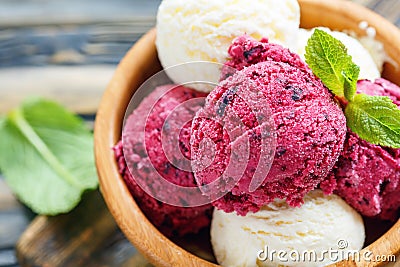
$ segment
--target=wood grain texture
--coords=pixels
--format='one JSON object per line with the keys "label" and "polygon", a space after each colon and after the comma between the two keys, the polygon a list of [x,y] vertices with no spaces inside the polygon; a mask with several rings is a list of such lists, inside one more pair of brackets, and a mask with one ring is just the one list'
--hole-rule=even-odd
{"label": "wood grain texture", "polygon": [[210,262],[201,259],[189,253],[178,246],[160,233],[147,219],[134,201],[119,174],[111,148],[117,142],[121,135],[122,119],[129,101],[135,90],[149,77],[161,68],[157,58],[155,43],[155,29],[143,36],[127,54],[119,65],[115,74],[105,93],[96,117],[95,128],[95,153],[101,189],[110,210],[121,229],[138,250],[157,266],[216,266]]}
{"label": "wood grain texture", "polygon": [[[119,61],[134,42],[154,24],[155,8],[158,4],[156,0],[120,0],[109,2],[100,0],[98,4],[100,8],[91,13],[91,3],[77,0],[59,0],[23,1],[27,10],[33,10],[33,14],[20,10],[21,1],[4,1],[0,5],[0,80],[2,84],[0,91],[0,114],[9,108],[4,108],[6,103],[10,108],[14,106],[25,96],[30,93],[43,94],[54,92],[54,97],[75,111],[86,113],[95,113],[98,102],[108,81],[104,82],[106,76],[110,77]],[[38,263],[46,262],[51,266],[56,266],[53,261],[60,262],[49,253],[59,254],[75,266],[153,266],[137,252],[117,229],[107,237],[102,234],[103,243],[97,239],[93,240],[99,244],[94,246],[90,243],[81,244],[80,248],[87,251],[81,261],[77,260],[74,249],[64,250],[64,243],[72,241],[59,239],[57,233],[63,230],[59,221],[38,217],[28,229],[27,233],[20,239],[18,256],[24,266],[42,266]],[[14,244],[32,216],[13,198],[0,179],[0,266],[17,266],[14,251]],[[400,25],[399,0],[352,0],[373,9],[394,23]],[[113,82],[115,91],[107,94],[113,99],[124,102],[118,95],[122,91],[117,89],[118,85],[133,87],[138,85],[130,80],[136,76],[126,72],[122,77],[124,81],[119,83]],[[105,145],[113,143],[120,133],[118,129],[114,135],[106,132],[102,137]],[[21,75],[22,65],[29,66],[38,75],[36,80],[26,75]],[[81,80],[69,83],[67,78],[61,78],[67,73],[76,78],[80,76],[74,73],[82,68]],[[74,213],[61,216],[62,220],[71,221],[70,217],[74,217],[76,222],[81,219]],[[163,252],[169,243],[163,242],[157,244],[156,252]],[[57,240],[50,251],[43,250],[46,238],[48,243]],[[193,251],[199,248],[191,248],[187,243],[176,241],[180,246]],[[37,245],[43,249],[41,254],[25,244]],[[120,122],[110,123],[105,121],[104,126],[121,127]],[[129,228],[129,222],[124,222],[126,226],[124,231],[132,235],[134,230]],[[213,259],[207,253],[200,251],[199,256],[205,259]],[[83,227],[72,236],[77,239],[82,238],[78,232],[88,230]],[[131,52],[126,66],[136,62]],[[100,164],[112,164],[112,160],[106,156]],[[119,175],[115,170],[103,173],[111,177]],[[5,82],[12,75],[19,75],[19,80]],[[98,64],[103,64],[107,71],[96,71]],[[76,226],[72,223],[65,226],[67,233]],[[361,266],[363,265],[347,262],[339,266]],[[182,254],[177,254],[173,263],[178,264]],[[123,213],[119,213],[119,220],[128,220]],[[99,213],[90,214],[85,215],[96,219]],[[122,193],[126,190],[123,184],[118,184]],[[117,113],[113,119],[118,120],[122,115]],[[153,256],[148,256],[154,263],[158,260]],[[140,17],[132,16],[132,12],[140,13]],[[46,232],[46,228],[54,229],[54,233]],[[140,250],[146,254],[146,244]],[[106,224],[111,228],[115,229],[115,224]],[[81,5],[86,6],[80,11],[76,12]],[[97,207],[102,209],[105,205],[100,203]],[[114,186],[111,181],[104,186]],[[387,254],[394,247],[388,246]],[[93,71],[84,72],[85,67]],[[149,222],[145,219],[137,224]],[[117,9],[124,5],[126,10]],[[145,226],[151,232],[154,228]],[[174,252],[180,253],[179,246]],[[146,237],[151,238],[152,234],[148,233]],[[142,79],[150,74],[144,73]],[[164,262],[164,266],[168,266],[169,262]],[[148,5],[139,7],[140,3]],[[1,54],[4,47],[6,53]],[[60,72],[52,70],[60,68]],[[398,237],[396,230],[393,235]],[[146,243],[143,238],[140,243]],[[17,93],[22,97],[16,98]],[[61,71],[62,67],[68,70]],[[64,10],[59,7],[64,5]]]}
{"label": "wood grain texture", "polygon": [[88,65],[84,66],[51,66],[36,68],[38,67],[24,67],[0,69],[0,79],[1,83],[0,98],[2,101],[0,107],[0,114],[5,114],[12,109],[16,107],[29,97],[40,96],[58,102],[72,111],[81,114],[92,114],[96,111],[102,95],[115,70],[115,66],[111,65]]}
{"label": "wood grain texture", "polygon": [[0,11],[0,27],[8,27],[11,25],[20,25],[22,26],[43,24],[48,25],[53,25],[58,24],[62,25],[74,23],[103,22],[105,21],[122,22],[132,20],[132,18],[141,18],[150,16],[154,17],[157,10],[156,8],[162,0],[113,0],[115,1],[101,0],[94,1],[88,0],[21,0],[1,0]]}
{"label": "wood grain texture", "polygon": [[59,65],[76,66],[95,64],[109,64],[116,65],[133,43],[139,39],[141,35],[155,25],[155,19],[153,15],[148,17],[134,18],[124,21],[113,21],[109,22],[105,21],[94,21],[83,23],[76,22],[74,23],[70,22],[66,24],[45,24],[45,22],[37,25],[28,25],[22,28],[20,24],[8,26],[2,29],[0,23],[0,67],[33,66],[55,66]]}
{"label": "wood grain texture", "polygon": [[[152,74],[161,69],[158,61],[154,44],[155,36],[154,29],[144,36],[126,55],[118,67],[115,74],[102,99],[97,116],[95,126],[95,154],[101,188],[108,206],[116,221],[130,241],[153,263],[158,266],[215,266],[214,264],[189,253],[166,238],[146,219],[131,196],[118,172],[111,147],[120,139],[122,119],[129,100],[134,92],[143,81]],[[378,30],[378,39],[384,43],[389,55],[400,65],[400,48],[395,44],[400,44],[400,31],[394,26],[369,10],[345,1],[301,0],[302,27],[326,26],[338,30],[348,29],[363,34],[358,25],[360,21],[366,21]],[[375,255],[397,254],[400,250],[400,221],[395,226],[378,240],[364,249],[372,250]],[[400,85],[400,70],[387,63],[385,69],[384,76]],[[335,266],[377,266],[377,263],[358,263],[350,259],[337,264]]]}
{"label": "wood grain texture", "polygon": [[86,114],[95,114],[100,98],[116,66],[123,56],[136,41],[155,24],[155,16],[157,8],[161,0],[124,0],[110,1],[102,0],[96,1],[96,8],[93,8],[93,1],[68,0],[14,1],[2,0],[0,6],[0,79],[1,83],[0,94],[0,115],[19,105],[22,99],[32,95],[46,97],[62,103],[68,108],[73,111]]}
{"label": "wood grain texture", "polygon": [[381,16],[363,6],[357,5],[349,1],[342,1],[338,0],[334,1],[316,0],[304,0],[300,1],[303,7],[301,10],[301,26],[308,28],[318,26],[317,24],[334,29],[345,30],[350,30],[363,37],[366,33],[358,26],[361,21],[367,21],[370,26],[374,27],[377,31],[376,39],[383,43],[386,52],[390,58],[397,62],[397,66],[391,63],[386,63],[382,75],[384,77],[399,85],[400,85],[400,76],[398,71],[399,65],[398,60],[400,57],[400,48],[399,50],[400,38],[399,29]]}
{"label": "wood grain texture", "polygon": [[112,246],[124,238],[120,232],[118,235],[117,226],[111,215],[108,211],[98,191],[94,191],[87,194],[81,204],[70,213],[54,217],[40,216],[36,217],[29,227],[22,235],[17,245],[17,256],[21,265],[26,266],[55,266],[59,267],[68,266],[121,266],[124,261],[136,254],[136,250],[127,242],[120,243],[117,247]]}
{"label": "wood grain texture", "polygon": [[13,267],[17,265],[17,260],[14,249],[15,245],[19,238],[21,233],[27,228],[33,215],[27,210],[16,200],[11,191],[6,185],[3,179],[0,174],[0,266],[4,266]]}
{"label": "wood grain texture", "polygon": [[400,16],[399,11],[400,5],[400,1],[396,0],[350,0],[353,2],[364,6],[383,16],[388,20],[398,26],[400,26]]}
{"label": "wood grain texture", "polygon": [[[146,32],[155,25],[155,16],[160,0],[121,0],[110,2],[105,0],[97,1],[95,12],[90,12],[92,5],[90,1],[66,0],[52,1],[48,0],[34,1],[8,1],[2,0],[0,7],[0,80],[2,84],[0,91],[0,98],[3,102],[0,106],[0,114],[3,114],[20,103],[22,99],[30,95],[38,95],[59,101],[73,111],[87,114],[96,112],[100,98],[117,64],[130,47]],[[390,21],[400,26],[400,0],[352,0],[371,8]],[[75,78],[73,83],[65,82],[66,75]],[[85,71],[85,69],[99,69],[98,73]],[[29,74],[35,72],[35,79]],[[76,74],[81,68],[83,73]],[[106,74],[103,69],[108,69]]]}

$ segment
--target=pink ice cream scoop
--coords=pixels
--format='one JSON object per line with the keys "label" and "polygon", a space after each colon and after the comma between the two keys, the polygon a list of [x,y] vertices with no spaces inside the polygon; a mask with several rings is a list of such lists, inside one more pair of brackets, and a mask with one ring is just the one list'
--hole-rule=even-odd
{"label": "pink ice cream scoop", "polygon": [[[123,131],[123,138],[114,148],[116,158],[120,172],[133,197],[149,220],[162,232],[168,236],[195,233],[210,224],[212,208],[211,204],[194,207],[188,207],[184,196],[178,191],[172,191],[163,185],[163,180],[182,187],[196,187],[196,183],[190,167],[190,152],[189,145],[191,120],[204,101],[205,94],[186,87],[174,85],[165,85],[157,88],[146,97],[127,119]],[[173,203],[179,203],[175,205],[166,204],[152,196],[156,195],[161,199],[166,197]],[[189,105],[182,104],[189,101]]]}
{"label": "pink ice cream scoop", "polygon": [[[297,55],[278,45],[270,44],[264,40],[258,42],[246,35],[235,40],[229,51],[232,58],[226,65],[239,69],[236,73],[223,73],[224,79],[208,96],[204,107],[198,111],[192,125],[192,162],[196,180],[204,194],[212,198],[214,206],[227,212],[235,211],[240,215],[245,215],[248,211],[256,212],[264,205],[271,202],[276,198],[285,199],[290,206],[302,205],[304,195],[317,186],[327,175],[335,163],[343,147],[346,131],[346,122],[342,110],[334,101],[328,90]],[[269,162],[263,160],[271,156],[272,166],[265,173],[258,188],[250,188],[258,169]],[[220,192],[226,192],[224,196],[218,198]],[[242,149],[247,145],[248,149]]]}
{"label": "pink ice cream scoop", "polygon": [[269,43],[267,38],[263,38],[259,41],[245,34],[234,39],[231,45],[228,49],[228,53],[230,58],[224,65],[228,67],[225,71],[228,73],[223,73],[222,77],[229,75],[229,68],[240,70],[248,66],[261,62],[269,60],[286,63],[303,71],[312,73],[311,70],[299,56],[288,49],[284,49],[279,44]]}
{"label": "pink ice cream scoop", "polygon": [[[382,219],[395,219],[399,218],[400,212],[400,149],[394,149],[371,144],[361,139],[354,133],[348,130],[347,137],[345,142],[344,149],[337,162],[328,179],[321,184],[321,188],[327,193],[336,193],[363,215],[368,216],[376,216]],[[396,85],[384,79],[378,79],[373,82],[366,80],[362,80],[358,82],[357,89],[358,93],[364,93],[370,95],[389,96],[397,106],[400,107],[400,88]]]}

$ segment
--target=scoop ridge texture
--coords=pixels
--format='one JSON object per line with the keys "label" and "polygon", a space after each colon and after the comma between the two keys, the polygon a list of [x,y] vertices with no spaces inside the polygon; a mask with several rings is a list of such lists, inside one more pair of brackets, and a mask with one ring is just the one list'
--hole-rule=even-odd
{"label": "scoop ridge texture", "polygon": [[[394,220],[400,217],[400,149],[389,148],[371,144],[361,139],[348,128],[344,149],[339,158],[334,168],[326,181],[321,184],[321,188],[327,193],[334,192],[343,198],[350,205],[363,215],[372,217],[374,216],[384,219]],[[372,81],[366,80],[358,81],[357,88],[358,93],[364,93],[370,95],[389,96],[397,106],[400,107],[400,88],[396,85],[382,78]]]}
{"label": "scoop ridge texture", "polygon": [[[184,207],[185,203],[180,207],[163,203],[146,193],[144,189],[154,193],[167,195],[179,201],[181,196],[177,193],[166,190],[158,180],[160,176],[164,179],[174,184],[187,187],[195,187],[196,185],[193,174],[189,169],[182,169],[173,165],[180,159],[173,152],[168,159],[165,151],[173,151],[175,144],[170,142],[162,142],[161,132],[178,127],[175,122],[179,119],[190,121],[201,104],[194,104],[190,106],[186,106],[175,113],[171,112],[184,102],[196,98],[203,98],[204,94],[182,86],[172,85],[165,85],[157,88],[146,97],[128,118],[123,131],[123,139],[114,147],[115,155],[120,172],[132,195],[148,219],[162,232],[168,236],[179,235],[184,235],[188,233],[195,233],[210,224],[212,208],[210,204],[197,207]],[[190,123],[186,123],[179,132],[179,150],[185,158],[190,158],[189,140],[190,136]],[[144,181],[146,188],[142,188],[143,184],[139,185],[137,179]],[[174,118],[175,114],[181,118]],[[175,130],[172,134],[178,133]]]}
{"label": "scoop ridge texture", "polygon": [[[346,124],[343,112],[333,99],[327,88],[312,73],[297,55],[282,47],[265,42],[258,42],[247,36],[236,38],[229,51],[232,58],[227,64],[241,70],[227,77],[208,95],[205,106],[198,111],[192,125],[192,157],[200,166],[194,167],[197,183],[201,185],[208,184],[216,180],[222,175],[223,179],[220,184],[230,184],[229,175],[225,178],[223,174],[231,155],[235,155],[231,145],[233,140],[229,139],[222,126],[216,126],[217,122],[203,118],[217,113],[224,95],[230,90],[236,88],[227,110],[238,114],[248,131],[257,128],[257,118],[238,100],[240,95],[250,94],[249,90],[256,90],[262,94],[272,113],[276,133],[276,147],[272,166],[260,187],[251,193],[248,186],[254,174],[254,170],[257,165],[260,148],[255,134],[250,137],[250,156],[243,175],[238,182],[225,196],[214,201],[213,205],[227,212],[235,211],[240,215],[244,215],[249,211],[256,212],[264,205],[271,202],[276,198],[285,199],[290,206],[301,206],[305,194],[316,187],[327,175],[335,163],[342,149],[346,131]],[[197,162],[205,153],[200,144],[205,138],[210,138],[215,144],[215,157],[208,167]],[[221,187],[207,189],[206,194],[214,195]],[[225,126],[230,124],[230,120],[222,122]],[[278,58],[283,61],[273,61]]]}

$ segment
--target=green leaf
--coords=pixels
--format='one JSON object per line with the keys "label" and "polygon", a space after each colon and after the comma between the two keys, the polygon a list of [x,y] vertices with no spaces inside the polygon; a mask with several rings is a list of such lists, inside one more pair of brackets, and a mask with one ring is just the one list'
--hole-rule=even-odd
{"label": "green leaf", "polygon": [[70,211],[79,203],[82,193],[87,190],[96,188],[98,184],[94,161],[93,148],[93,138],[92,134],[80,118],[72,114],[56,103],[44,100],[37,99],[32,101],[25,102],[21,107],[11,112],[0,125],[0,168],[3,172],[7,183],[20,200],[36,212],[40,214],[53,215]]}
{"label": "green leaf", "polygon": [[381,96],[371,96],[364,94],[357,94],[354,98],[354,100],[347,105],[345,112],[348,127],[361,138],[373,144],[395,148],[400,148],[400,111],[396,105],[392,101],[389,97]]}
{"label": "green leaf", "polygon": [[336,96],[345,97],[348,102],[345,112],[348,127],[362,139],[374,144],[395,148],[400,148],[400,111],[390,98],[381,96],[370,96],[363,94],[356,94],[358,77],[360,72],[360,67],[353,63],[352,58],[347,52],[346,48],[341,42],[322,30],[316,29],[308,41],[306,48],[306,62],[312,70],[315,75],[320,78],[324,85],[333,92]]}
{"label": "green leaf", "polygon": [[316,28],[314,32],[307,42],[305,58],[306,58],[306,62],[312,70],[315,75],[321,79],[325,86],[338,96],[345,96],[345,76],[348,78],[347,83],[352,82],[346,86],[352,89],[352,84],[356,83],[358,78],[359,68],[357,73],[355,73],[356,69],[353,65],[357,66],[352,61],[352,57],[347,52],[347,48],[343,45],[344,44],[324,31]]}
{"label": "green leaf", "polygon": [[[0,117],[0,133],[5,126],[5,121],[6,121],[5,117]],[[1,164],[0,166],[0,174],[2,173]],[[1,150],[0,153],[1,155]]]}
{"label": "green leaf", "polygon": [[349,69],[345,71],[341,72],[344,78],[344,95],[347,100],[351,102],[353,100],[357,90],[357,82],[360,70],[360,68],[355,64],[350,64]]}

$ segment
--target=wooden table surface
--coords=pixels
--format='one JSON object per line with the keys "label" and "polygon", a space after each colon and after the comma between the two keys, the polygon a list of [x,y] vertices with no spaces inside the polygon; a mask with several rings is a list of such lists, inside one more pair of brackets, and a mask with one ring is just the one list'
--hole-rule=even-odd
{"label": "wooden table surface", "polygon": [[[90,0],[43,0],[39,1],[27,0],[16,1],[12,0],[0,0],[0,115],[5,113],[29,95],[39,95],[59,101],[92,122],[101,96],[115,69],[116,65],[125,53],[140,36],[154,25],[156,9],[161,0],[97,0],[95,8]],[[16,243],[30,223],[37,216],[15,199],[0,175],[0,267],[12,267],[32,264],[32,262],[18,262],[15,250]],[[151,266],[120,233],[97,191],[87,198],[85,205],[91,205],[91,201],[96,201],[102,220],[110,225],[113,230],[106,242],[94,248],[95,260],[82,262],[81,266]],[[353,0],[372,9],[400,27],[400,0]],[[45,219],[35,220],[36,231],[47,231],[39,228]]]}

